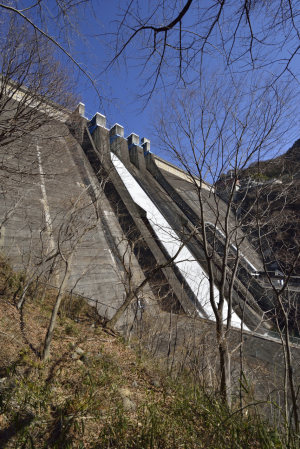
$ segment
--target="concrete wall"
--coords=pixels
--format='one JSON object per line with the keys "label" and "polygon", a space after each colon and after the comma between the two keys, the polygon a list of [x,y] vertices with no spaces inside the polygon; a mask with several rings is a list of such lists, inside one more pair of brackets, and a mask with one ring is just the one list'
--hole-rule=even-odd
{"label": "concrete wall", "polygon": [[[178,172],[180,176],[172,175],[160,169],[156,164],[154,154],[148,153],[144,158],[144,149],[137,144],[133,145],[123,137],[119,136],[112,140],[110,147],[111,151],[117,155],[130,173],[152,200],[170,225],[177,233],[179,238],[182,238],[182,230],[192,230],[195,224],[199,224],[200,216],[200,211],[195,197],[191,197],[193,193],[193,185],[182,177],[182,173]],[[262,322],[263,312],[258,305],[256,300],[242,282],[236,281],[238,291],[233,291],[233,308],[240,317],[244,308],[244,318],[246,324],[253,327],[257,326]],[[226,212],[225,205],[217,196],[218,205],[214,205],[208,189],[203,190],[208,204],[206,215],[208,221],[216,222],[216,216],[220,214],[219,223],[223,220]],[[207,271],[206,260],[201,244],[194,238],[187,245],[194,256]],[[250,246],[247,240],[243,243],[243,250],[248,256],[252,262],[261,268],[261,262],[258,256],[252,248],[248,250]],[[195,302],[192,293],[184,282],[173,269],[181,286],[186,295]],[[94,130],[93,137],[95,143],[101,148],[100,130]],[[271,326],[267,324],[262,324],[262,328],[267,329]],[[244,300],[247,296],[247,303],[244,307]],[[220,274],[216,273],[217,280]]]}
{"label": "concrete wall", "polygon": [[[117,155],[130,173],[152,200],[180,239],[184,230],[191,231],[201,218],[195,188],[183,171],[172,167],[172,171],[164,169],[169,166],[146,150],[150,144],[145,139],[144,148],[139,146],[138,136],[132,134],[127,141],[123,136],[122,126],[118,125],[109,130],[105,127],[105,117],[98,115],[90,122],[79,113],[83,106],[71,114],[66,123],[57,122],[52,119],[34,134],[20,139],[11,146],[2,150],[1,156],[3,165],[2,188],[0,199],[1,234],[0,239],[1,251],[8,255],[16,268],[39,275],[44,279],[51,269],[51,261],[45,262],[46,256],[57,248],[62,229],[70,219],[71,242],[75,241],[82,229],[89,229],[99,213],[97,226],[85,233],[77,248],[68,289],[98,302],[99,312],[110,317],[123,301],[125,280],[123,257],[128,261],[128,242],[135,241],[134,254],[131,261],[136,286],[156,264],[165,263],[169,257],[162,243],[158,240],[141,208],[135,204],[118,173],[111,163],[111,151]],[[144,289],[151,310],[161,309],[194,316],[195,312],[193,293],[174,264],[160,270]],[[233,307],[239,316],[247,297],[244,322],[250,326],[256,326],[261,322],[263,314],[258,301],[267,306],[267,296],[255,280],[249,282],[249,272],[241,265],[241,273],[233,293]],[[226,206],[206,185],[202,192],[205,198],[205,219],[213,224],[217,220],[222,225],[226,212]],[[187,247],[208,273],[201,238],[192,238]],[[257,269],[261,269],[261,260],[246,238],[242,245],[242,251]],[[58,285],[63,276],[64,265],[61,259],[50,281]],[[76,220],[71,220],[74,207],[77,215]],[[237,238],[244,238],[239,229]],[[263,331],[271,326],[263,324]],[[132,312],[130,308],[127,314],[132,318]],[[230,220],[234,228],[234,216]],[[216,268],[216,279],[220,276]],[[71,251],[65,246],[65,252]]]}
{"label": "concrete wall", "polygon": [[[42,127],[39,132],[15,142],[12,146],[2,149],[1,157],[3,169],[1,182],[0,205],[1,234],[0,247],[1,252],[8,256],[16,269],[25,271],[29,275],[41,275],[40,280],[44,282],[51,268],[51,261],[44,261],[55,250],[60,238],[63,252],[67,255],[72,247],[66,243],[66,233],[61,240],[62,227],[69,224],[70,242],[75,243],[78,236],[96,222],[96,202],[99,213],[98,225],[84,234],[82,241],[76,247],[74,262],[69,280],[68,289],[93,300],[97,300],[99,312],[104,316],[111,317],[122,303],[124,293],[122,265],[116,255],[116,241],[121,252],[123,234],[117,218],[81,146],[65,124],[51,121],[48,125]],[[58,257],[58,264],[49,281],[52,285],[59,285],[65,268],[63,261]],[[144,277],[136,262],[136,276]],[[134,317],[129,307],[126,320]]]}

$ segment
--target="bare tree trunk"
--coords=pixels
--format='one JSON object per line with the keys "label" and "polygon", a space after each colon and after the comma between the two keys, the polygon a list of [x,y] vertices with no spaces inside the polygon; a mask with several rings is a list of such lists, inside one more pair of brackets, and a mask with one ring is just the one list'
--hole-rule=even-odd
{"label": "bare tree trunk", "polygon": [[[71,306],[73,293],[73,289],[72,288],[71,292],[69,304],[69,311],[68,315],[70,319],[71,311]],[[96,306],[96,311],[97,309],[97,304]]]}
{"label": "bare tree trunk", "polygon": [[55,259],[54,259],[49,271],[47,278],[45,278],[45,282],[43,292],[40,300],[43,305],[44,301],[47,289],[48,283],[52,274],[55,262]]}
{"label": "bare tree trunk", "polygon": [[116,324],[132,301],[135,295],[132,291],[127,294],[124,302],[112,318],[106,325],[107,328],[113,330]]}
{"label": "bare tree trunk", "polygon": [[39,276],[37,276],[36,282],[36,286],[34,295],[33,299],[33,303],[35,302],[37,294],[39,281]]}
{"label": "bare tree trunk", "polygon": [[288,320],[287,315],[285,311],[283,311],[284,316],[285,330],[286,355],[289,380],[290,385],[291,395],[293,407],[293,412],[296,432],[300,431],[299,430],[299,419],[298,412],[297,397],[294,384],[293,371],[292,362],[292,358],[290,345],[288,327]]}
{"label": "bare tree trunk", "polygon": [[131,338],[131,333],[133,329],[134,324],[137,320],[138,305],[138,303],[135,311],[135,314],[131,325],[126,336],[126,340],[127,339],[129,343]]}
{"label": "bare tree trunk", "polygon": [[53,309],[50,323],[45,340],[44,346],[43,357],[43,361],[47,360],[50,356],[50,347],[52,339],[53,333],[56,323],[57,314],[60,306],[61,301],[66,289],[71,269],[73,256],[74,252],[73,251],[66,261],[66,267],[64,277],[59,289],[55,305]]}
{"label": "bare tree trunk", "polygon": [[241,383],[244,376],[244,362],[243,345],[244,341],[243,336],[243,325],[244,321],[245,311],[246,302],[244,302],[242,312],[241,326],[240,339],[240,389],[239,387],[240,393],[240,406],[242,416],[243,414],[243,392],[242,385]]}
{"label": "bare tree trunk", "polygon": [[26,293],[34,277],[35,271],[29,278],[27,281],[22,293],[21,297],[17,305],[18,310],[19,308],[20,310],[23,305],[25,300]]}
{"label": "bare tree trunk", "polygon": [[218,347],[220,358],[221,382],[220,387],[220,391],[223,402],[227,404],[228,408],[231,408],[232,399],[231,396],[231,359],[226,339],[223,334],[220,339],[219,337]]}
{"label": "bare tree trunk", "polygon": [[288,405],[288,368],[287,357],[286,353],[284,337],[281,330],[278,320],[278,317],[276,317],[277,328],[279,333],[282,345],[283,356],[284,360],[284,397],[285,417],[285,424],[287,424],[289,420]]}

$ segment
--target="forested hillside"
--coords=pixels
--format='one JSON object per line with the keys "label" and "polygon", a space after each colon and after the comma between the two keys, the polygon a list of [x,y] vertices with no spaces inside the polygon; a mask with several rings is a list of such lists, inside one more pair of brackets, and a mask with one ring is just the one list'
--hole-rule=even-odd
{"label": "forested hillside", "polygon": [[[295,262],[300,244],[300,139],[284,154],[268,161],[261,161],[251,165],[240,174],[241,187],[237,196],[237,203],[240,208],[241,215],[245,217],[244,229],[251,230],[251,241],[257,249],[259,245],[258,233],[265,236],[262,249],[266,256],[266,261],[270,268],[275,267],[274,262],[282,272],[287,272]],[[300,275],[300,262],[296,261],[293,276]],[[253,182],[249,186],[249,178]]]}

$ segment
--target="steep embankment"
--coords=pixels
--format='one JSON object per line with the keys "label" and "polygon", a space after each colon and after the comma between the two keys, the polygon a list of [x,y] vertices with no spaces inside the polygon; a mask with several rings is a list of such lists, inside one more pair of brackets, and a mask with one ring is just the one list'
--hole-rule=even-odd
{"label": "steep embankment", "polygon": [[[236,403],[232,414],[221,404],[213,388],[205,389],[198,372],[183,372],[176,380],[142,350],[136,336],[130,346],[119,335],[107,333],[100,318],[95,314],[95,310],[77,297],[66,297],[62,304],[52,345],[51,358],[47,363],[42,363],[39,356],[57,291],[49,289],[44,296],[43,285],[36,287],[35,281],[28,293],[26,303],[21,311],[16,310],[15,301],[21,290],[24,280],[23,273],[15,273],[5,261],[0,262],[0,337],[1,351],[0,374],[0,446],[4,448],[16,447],[29,448],[71,448],[177,448],[181,447],[196,448],[228,448],[234,445],[245,448],[266,447],[282,447],[279,436],[254,413],[249,413],[248,417],[236,412]],[[245,384],[244,391],[244,405],[251,402],[251,388]]]}

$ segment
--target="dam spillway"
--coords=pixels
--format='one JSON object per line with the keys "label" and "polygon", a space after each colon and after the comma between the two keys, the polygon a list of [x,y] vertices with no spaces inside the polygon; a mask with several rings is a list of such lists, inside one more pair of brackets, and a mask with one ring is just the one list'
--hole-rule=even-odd
{"label": "dam spillway", "polygon": [[[147,212],[147,217],[157,236],[166,249],[170,257],[174,257],[179,250],[182,243],[170,225],[130,173],[116,155],[111,154],[112,162],[134,201]],[[209,300],[209,284],[207,276],[199,263],[194,258],[185,245],[174,260],[180,271],[197,298],[196,307],[200,317],[215,321],[214,313]],[[240,328],[242,322],[233,310],[232,317],[232,326]],[[218,301],[218,290],[214,286],[214,293],[215,301]],[[224,309],[224,317],[227,317],[228,309],[226,302]],[[248,330],[247,325],[244,330]]]}
{"label": "dam spillway", "polygon": [[[182,240],[183,225],[186,232],[190,232],[199,218],[199,209],[189,177],[183,170],[149,152],[149,142],[146,138],[140,147],[138,135],[132,134],[125,140],[122,126],[116,125],[110,130],[106,128],[105,117],[98,114],[89,122],[78,109],[66,122],[47,125],[37,136],[28,136],[17,143],[15,157],[7,161],[13,168],[23,161],[23,175],[10,180],[1,200],[0,209],[3,218],[1,230],[1,251],[6,254],[17,268],[23,270],[30,276],[36,275],[42,278],[51,274],[51,263],[42,263],[44,274],[37,268],[58,242],[63,224],[69,219],[74,229],[73,238],[79,228],[88,229],[97,202],[99,217],[97,226],[85,234],[76,247],[76,255],[69,282],[68,290],[83,296],[97,303],[99,314],[110,318],[123,302],[125,287],[124,264],[128,263],[128,239],[132,232],[137,240],[137,248],[130,261],[135,283],[141,282],[150,266],[161,264],[176,253]],[[154,280],[149,281],[143,293],[150,310],[154,310],[157,305],[165,310],[181,311],[191,316],[196,312],[201,318],[212,320],[214,316],[208,297],[208,276],[201,244],[192,238],[183,248],[173,265],[163,267]],[[252,293],[246,292],[250,299],[244,308],[244,330],[261,324],[263,314]],[[241,293],[233,292],[233,325],[239,327],[241,323],[239,304],[243,304],[242,294],[245,290],[242,281],[236,280]],[[245,239],[242,250],[252,266],[261,267],[260,257]],[[210,187],[206,185],[203,189],[207,199],[206,219],[208,223],[214,222],[214,205],[210,197]],[[131,321],[134,313],[130,307],[122,321]],[[51,283],[59,282],[61,275],[58,267]],[[77,207],[80,213],[73,224],[72,211]],[[214,285],[214,297],[218,297],[218,289]],[[225,320],[227,312],[226,306],[223,312]],[[222,200],[218,199],[221,208]]]}

